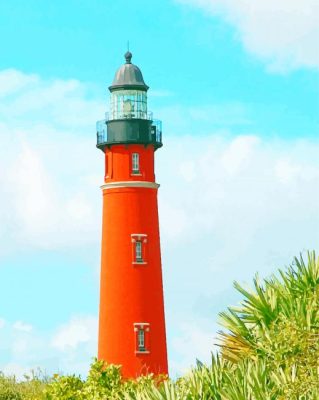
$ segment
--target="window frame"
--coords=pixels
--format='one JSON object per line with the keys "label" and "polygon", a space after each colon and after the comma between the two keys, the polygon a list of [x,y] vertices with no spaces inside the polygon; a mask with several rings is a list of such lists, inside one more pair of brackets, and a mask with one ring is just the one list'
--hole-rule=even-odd
{"label": "window frame", "polygon": [[140,154],[136,152],[133,152],[131,155],[131,175],[141,175],[140,168]]}
{"label": "window frame", "polygon": [[[133,233],[132,235],[131,233],[132,253],[132,264],[135,265],[146,265],[147,263],[147,248],[148,238],[147,234],[137,233]],[[142,257],[137,257],[139,255]],[[138,251],[138,247],[140,247],[139,249]],[[139,243],[138,245],[136,244]]]}
{"label": "window frame", "polygon": [[134,329],[135,347],[135,354],[150,354],[150,324],[146,322],[138,322],[133,324]]}

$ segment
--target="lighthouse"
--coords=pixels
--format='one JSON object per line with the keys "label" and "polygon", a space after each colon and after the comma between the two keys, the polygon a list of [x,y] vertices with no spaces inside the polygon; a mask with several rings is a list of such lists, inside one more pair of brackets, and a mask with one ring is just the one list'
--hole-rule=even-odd
{"label": "lighthouse", "polygon": [[162,146],[162,136],[161,121],[154,120],[147,107],[147,92],[149,88],[145,83],[140,69],[131,62],[132,54],[128,51],[125,55],[125,63],[117,71],[110,87],[110,106],[106,119],[97,122],[97,147],[104,152],[105,160],[105,169],[104,182],[101,186],[103,197],[102,234],[100,289],[98,358],[110,364],[121,365],[123,378],[133,378],[150,373],[161,374],[168,374],[165,322],[157,196],[159,185],[155,180],[154,167],[154,152]]}

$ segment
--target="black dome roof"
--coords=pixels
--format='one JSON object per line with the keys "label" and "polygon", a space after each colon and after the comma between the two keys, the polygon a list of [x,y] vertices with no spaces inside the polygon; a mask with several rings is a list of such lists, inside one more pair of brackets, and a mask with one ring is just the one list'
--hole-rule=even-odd
{"label": "black dome roof", "polygon": [[110,91],[118,89],[140,89],[148,91],[148,87],[145,83],[140,69],[135,65],[131,63],[132,54],[128,50],[125,54],[126,63],[121,66],[117,71],[114,78],[112,85],[109,87]]}

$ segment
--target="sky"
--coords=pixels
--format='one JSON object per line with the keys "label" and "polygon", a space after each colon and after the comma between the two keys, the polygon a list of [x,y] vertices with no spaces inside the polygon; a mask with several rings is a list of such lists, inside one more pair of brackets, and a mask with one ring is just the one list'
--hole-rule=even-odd
{"label": "sky", "polygon": [[263,278],[290,264],[294,257],[313,249],[319,251],[319,139],[318,130],[319,8],[317,0],[137,0],[133,2],[98,0],[35,0],[0,1],[0,322],[0,371],[21,377],[30,370],[40,368],[47,373],[61,372],[85,375],[97,349],[97,320],[98,312],[102,198],[99,186],[103,180],[103,153],[95,148],[95,124],[108,109],[108,88],[117,69],[123,62],[128,40],[134,63],[141,68],[146,83],[150,86],[148,104],[155,117],[163,121],[163,147],[156,152],[156,177],[159,184],[159,208],[169,364],[172,377],[182,374],[199,360],[209,362],[219,328],[217,315],[228,306],[238,304],[240,297],[233,288],[234,279],[249,287],[256,272]]}

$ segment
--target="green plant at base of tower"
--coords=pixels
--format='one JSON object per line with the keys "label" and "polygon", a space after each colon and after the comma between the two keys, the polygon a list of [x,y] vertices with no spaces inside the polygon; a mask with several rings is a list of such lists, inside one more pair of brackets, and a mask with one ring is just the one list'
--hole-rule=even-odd
{"label": "green plant at base of tower", "polygon": [[245,297],[240,307],[231,307],[225,312],[220,314],[222,325],[229,331],[220,333],[222,356],[236,365],[243,360],[262,360],[268,372],[270,382],[274,383],[274,391],[278,388],[278,395],[285,399],[302,398],[312,391],[319,389],[319,259],[314,252],[308,254],[308,261],[307,266],[301,256],[300,259],[295,258],[294,264],[285,271],[279,270],[280,278],[272,277],[260,285],[258,277],[254,279],[254,291],[248,291],[236,283],[235,287]]}
{"label": "green plant at base of tower", "polygon": [[188,373],[176,380],[167,379],[151,375],[132,380],[122,380],[120,366],[106,365],[100,361],[94,360],[86,381],[74,375],[68,376],[54,375],[53,379],[41,379],[34,376],[25,382],[20,383],[13,379],[0,375],[0,400],[104,400],[108,399],[135,400],[319,400],[319,258],[311,251],[306,264],[301,257],[284,271],[279,271],[279,279],[273,276],[261,283],[258,278],[254,278],[254,290],[248,290],[236,283],[235,287],[244,297],[239,307],[231,307],[225,312],[220,314],[221,323],[225,330],[219,334],[220,354],[212,355],[212,364],[205,365],[198,361],[196,366]]}
{"label": "green plant at base of tower", "polygon": [[44,391],[47,386],[49,380],[39,370],[37,373],[31,370],[31,376],[25,375],[25,381],[21,382],[18,382],[15,377],[6,377],[0,372],[0,400],[21,400],[25,399],[30,400],[42,400]]}
{"label": "green plant at base of tower", "polygon": [[82,390],[84,384],[80,377],[74,375],[64,376],[60,376],[57,374],[55,374],[52,381],[45,390],[44,393],[45,399],[49,400],[54,399],[69,400],[75,400],[82,399]]}
{"label": "green plant at base of tower", "polygon": [[123,380],[121,376],[121,367],[114,365],[107,365],[102,361],[95,360],[91,366],[87,379],[82,381],[80,377],[73,376],[63,376],[55,375],[54,379],[46,388],[44,392],[44,400],[78,400],[127,399],[140,398],[133,396],[138,396],[141,391],[145,391],[149,387],[154,387],[158,384],[160,378],[149,375],[140,377],[135,380]]}

